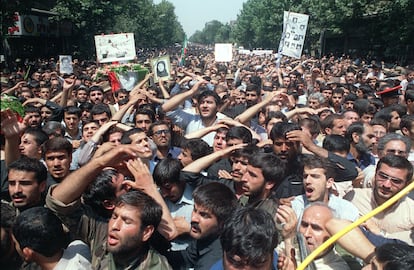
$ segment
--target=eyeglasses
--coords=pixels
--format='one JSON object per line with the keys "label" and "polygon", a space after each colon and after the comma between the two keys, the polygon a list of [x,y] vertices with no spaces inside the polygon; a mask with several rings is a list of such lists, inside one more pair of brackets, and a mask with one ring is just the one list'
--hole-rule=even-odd
{"label": "eyeglasses", "polygon": [[390,176],[380,171],[378,171],[376,175],[378,176],[377,180],[381,181],[381,182],[390,180],[389,181],[395,186],[399,186],[405,183],[405,181],[401,179],[393,177]]}
{"label": "eyeglasses", "polygon": [[391,149],[387,149],[386,152],[387,154],[391,154],[403,156],[406,155],[407,152],[403,150]]}
{"label": "eyeglasses", "polygon": [[166,135],[170,134],[170,130],[160,130],[156,131],[152,134],[159,136],[163,133]]}

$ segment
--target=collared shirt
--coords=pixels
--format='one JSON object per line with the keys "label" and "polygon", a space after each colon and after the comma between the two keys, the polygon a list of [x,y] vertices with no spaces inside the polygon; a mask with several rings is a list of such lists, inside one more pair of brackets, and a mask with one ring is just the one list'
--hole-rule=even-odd
{"label": "collared shirt", "polygon": [[[177,109],[166,113],[166,115],[172,119],[173,123],[184,129],[186,134],[193,133],[191,132],[197,131],[206,127],[202,121],[201,116],[197,114],[190,110],[184,109]],[[207,142],[212,147],[215,134],[215,132],[211,132],[201,138]],[[227,117],[227,116],[223,114],[218,112],[216,115],[216,119],[213,124],[217,123],[220,120]]]}
{"label": "collared shirt", "polygon": [[[345,219],[350,221],[354,221],[358,219],[359,215],[359,211],[353,204],[348,201],[336,196],[332,194],[329,194],[328,206],[334,210],[336,215],[341,219]],[[304,210],[310,203],[305,195],[296,196],[292,202],[292,206],[298,218],[299,224],[303,214]]]}
{"label": "collared shirt", "polygon": [[362,155],[359,161],[349,152],[347,155],[347,159],[352,162],[359,168],[362,170],[363,170],[370,165],[375,165],[375,157],[368,153]]}
{"label": "collared shirt", "polygon": [[[192,197],[193,189],[190,185],[186,184],[183,194],[179,201],[175,203],[172,202],[167,199],[165,201],[170,212],[173,218],[178,217],[184,217],[187,222],[191,224],[191,217],[194,205],[194,202]],[[187,248],[192,239],[189,235],[184,235],[174,239],[171,243],[171,250],[175,251],[176,250],[183,250]]]}
{"label": "collared shirt", "polygon": [[[412,245],[414,244],[414,200],[406,195],[396,203],[370,219],[385,233],[384,237],[398,239]],[[360,189],[354,189],[343,197],[351,202],[358,208],[361,215],[364,215],[368,213],[379,206],[375,199],[373,191],[371,188],[364,188]]]}

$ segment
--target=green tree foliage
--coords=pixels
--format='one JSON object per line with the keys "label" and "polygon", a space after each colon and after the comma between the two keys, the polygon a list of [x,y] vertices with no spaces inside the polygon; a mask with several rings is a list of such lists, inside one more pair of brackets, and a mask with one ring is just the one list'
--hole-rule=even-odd
{"label": "green tree foliage", "polygon": [[232,28],[229,23],[224,24],[216,20],[212,20],[214,21],[207,22],[204,27],[202,31],[197,31],[188,39],[192,42],[204,44],[225,43],[229,43],[233,42],[232,33]]}
{"label": "green tree foliage", "polygon": [[137,47],[163,47],[183,40],[184,34],[182,27],[178,21],[174,11],[174,7],[169,1],[163,1],[155,6],[152,0],[124,0],[112,1],[90,0],[58,0],[53,10],[60,15],[55,17],[55,20],[59,20],[68,19],[73,22],[76,27],[76,36],[80,39],[76,43],[80,44],[79,51],[89,54],[94,53],[94,36],[100,34],[104,34],[128,32],[134,32]]}
{"label": "green tree foliage", "polygon": [[359,38],[372,46],[383,46],[387,55],[387,50],[395,50],[396,47],[403,50],[413,49],[414,39],[414,0],[398,0],[392,1],[380,0],[267,0],[248,0],[243,6],[242,10],[237,19],[234,35],[235,40],[241,45],[247,48],[259,47],[277,49],[283,27],[283,10],[307,14],[310,15],[306,43],[308,49],[319,49],[325,33],[332,35],[339,35],[345,38],[344,53],[348,48],[348,41],[353,38]]}

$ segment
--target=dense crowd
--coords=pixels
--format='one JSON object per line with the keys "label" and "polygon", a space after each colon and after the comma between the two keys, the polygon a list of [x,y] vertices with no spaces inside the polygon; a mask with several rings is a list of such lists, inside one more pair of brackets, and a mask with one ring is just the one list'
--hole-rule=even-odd
{"label": "dense crowd", "polygon": [[[184,57],[174,47],[162,50],[140,50],[134,63],[99,64],[93,61],[72,60],[72,74],[61,74],[58,61],[53,58],[23,63],[17,60],[14,67],[2,73],[1,151],[1,213],[2,245],[1,266],[10,269],[293,269],[332,235],[390,199],[399,198],[379,214],[371,218],[317,255],[312,269],[414,269],[414,193],[398,194],[412,183],[414,158],[414,66],[390,66],[382,62],[331,56],[319,58],[304,56],[299,60],[258,51],[240,54],[235,51],[231,62],[215,62],[213,52],[200,48],[191,48]],[[109,71],[117,70],[117,75],[134,76],[133,70],[124,75],[119,67],[139,64],[149,72],[129,89]],[[151,70],[151,58],[169,55],[171,66],[163,65],[162,72]]]}

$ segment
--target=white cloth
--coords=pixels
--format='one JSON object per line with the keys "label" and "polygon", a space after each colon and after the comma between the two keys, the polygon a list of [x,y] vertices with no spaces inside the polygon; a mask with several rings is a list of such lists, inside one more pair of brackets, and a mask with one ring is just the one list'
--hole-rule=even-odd
{"label": "white cloth", "polygon": [[83,242],[79,240],[74,240],[76,241],[71,242],[65,250],[62,257],[59,261],[57,265],[52,270],[70,270],[74,269],[81,270],[88,270],[92,269],[91,260],[91,255],[89,247]]}

